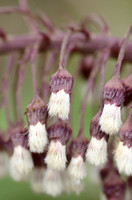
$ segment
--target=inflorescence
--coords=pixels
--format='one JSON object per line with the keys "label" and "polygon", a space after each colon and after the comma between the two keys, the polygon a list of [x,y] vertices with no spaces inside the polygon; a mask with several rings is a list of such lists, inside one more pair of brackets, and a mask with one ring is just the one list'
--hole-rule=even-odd
{"label": "inflorescence", "polygon": [[[37,39],[22,52],[19,60],[16,83],[15,97],[15,109],[17,117],[14,123],[10,118],[8,92],[9,80],[9,75],[15,62],[15,53],[10,53],[9,61],[5,70],[5,75],[2,81],[2,88],[3,98],[1,104],[5,109],[8,124],[8,128],[4,134],[1,130],[0,137],[0,178],[8,172],[14,181],[23,181],[30,180],[30,185],[34,192],[39,193],[45,193],[54,197],[64,193],[74,192],[78,194],[84,189],[84,179],[88,176],[88,172],[86,164],[87,160],[91,164],[99,168],[99,172],[105,198],[109,200],[123,200],[125,195],[126,181],[122,179],[121,173],[127,176],[128,187],[131,191],[132,185],[132,103],[132,73],[128,77],[120,78],[122,68],[129,37],[132,31],[132,25],[121,43],[117,61],[112,78],[104,85],[106,63],[111,54],[111,46],[104,49],[91,55],[83,55],[75,76],[76,80],[80,74],[87,81],[86,86],[86,91],[81,103],[80,116],[80,123],[78,133],[73,138],[71,124],[71,101],[74,82],[73,76],[66,70],[67,61],[72,53],[79,44],[79,38],[85,38],[86,42],[91,41],[92,35],[86,28],[86,23],[92,23],[99,28],[101,33],[105,36],[109,34],[109,29],[106,21],[102,17],[92,15],[85,19],[83,23],[70,25],[65,33],[61,45],[59,57],[59,66],[55,73],[50,77],[50,81],[48,82],[49,73],[54,66],[58,53],[56,49],[51,46],[48,52],[45,65],[42,76],[42,88],[38,90],[36,75],[36,57],[41,47],[41,43],[46,38],[48,44],[50,43],[48,35],[60,35],[60,41],[62,36],[60,30],[55,30],[54,26],[46,15],[40,16],[31,13],[25,1],[20,1],[20,6],[12,8],[6,8],[0,9],[0,14],[17,12],[23,14]],[[100,70],[101,74],[100,104],[97,112],[91,121],[89,130],[91,137],[89,141],[84,134],[84,114],[87,102],[87,98],[96,86],[97,83],[96,78]],[[24,124],[21,112],[21,92],[25,69],[26,62],[30,62],[32,73],[32,81],[34,94],[29,104],[25,109],[25,113],[27,120],[27,125]],[[123,107],[127,107],[130,109],[128,117],[123,123],[121,112]],[[42,23],[45,27],[46,31],[41,33],[38,28],[38,23]],[[0,36],[4,41],[8,40],[3,30],[0,30]],[[74,38],[71,43],[72,36]]]}

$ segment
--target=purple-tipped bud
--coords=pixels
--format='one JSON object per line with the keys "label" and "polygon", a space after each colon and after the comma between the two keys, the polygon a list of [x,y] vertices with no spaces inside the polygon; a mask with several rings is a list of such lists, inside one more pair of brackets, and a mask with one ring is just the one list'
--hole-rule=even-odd
{"label": "purple-tipped bud", "polygon": [[115,161],[116,159],[118,169],[120,173],[123,173],[129,176],[130,175],[132,175],[132,108],[129,114],[128,118],[124,124],[121,128],[119,132],[119,138],[120,140],[116,149],[115,154]]}
{"label": "purple-tipped bud", "polygon": [[106,134],[110,134],[110,135],[118,133],[119,130],[122,124],[121,117],[121,109],[124,103],[125,99],[125,89],[122,84],[121,80],[117,76],[113,76],[113,78],[107,83],[106,84],[104,88],[103,96],[104,102],[104,106],[102,114],[100,118],[99,125],[100,123],[101,129],[101,130],[105,132]]}
{"label": "purple-tipped bud", "polygon": [[80,135],[78,136],[73,140],[72,141],[70,147],[71,156],[71,160],[68,167],[68,172],[71,177],[75,180],[76,180],[76,184],[78,182],[79,185],[80,181],[84,179],[87,175],[87,170],[85,160],[85,154],[87,149],[88,141],[83,135]]}
{"label": "purple-tipped bud", "polygon": [[37,96],[33,98],[31,102],[27,107],[26,110],[26,114],[29,127],[28,144],[31,152],[41,153],[45,150],[44,149],[48,142],[46,127],[47,113],[47,107],[42,99],[38,96]]}
{"label": "purple-tipped bud", "polygon": [[103,190],[108,200],[122,200],[124,199],[125,187],[125,182],[122,180],[117,172],[113,170],[111,170],[105,179],[103,183]]}
{"label": "purple-tipped bud", "polygon": [[70,138],[72,132],[70,128],[66,123],[60,122],[61,123],[57,123],[52,126],[48,129],[48,135],[49,141],[52,141],[53,140],[57,142],[58,141],[62,143],[64,145],[66,145],[68,141]]}
{"label": "purple-tipped bud", "polygon": [[50,86],[51,94],[48,106],[49,114],[51,117],[56,116],[64,120],[68,119],[70,110],[70,97],[73,85],[73,78],[69,72],[65,69],[58,69],[58,71],[54,74],[52,76],[50,80]]}
{"label": "purple-tipped bud", "polygon": [[88,161],[92,164],[96,166],[100,166],[104,165],[107,161],[107,145],[109,136],[102,131],[99,124],[100,114],[101,116],[101,111],[99,110],[92,120],[90,124],[90,131],[91,139],[86,153],[86,157]]}
{"label": "purple-tipped bud", "polygon": [[85,161],[85,154],[87,149],[88,141],[86,137],[82,135],[80,136],[79,136],[72,140],[71,144],[70,145],[70,151],[72,156],[75,157],[81,156]]}
{"label": "purple-tipped bud", "polygon": [[11,157],[10,158],[10,174],[12,178],[16,181],[24,180],[27,179],[27,178],[31,171],[33,167],[33,163],[31,155],[28,149],[27,148],[27,130],[21,124],[17,124],[11,131],[11,140],[14,147],[13,153]]}
{"label": "purple-tipped bud", "polygon": [[50,142],[48,152],[45,161],[49,167],[55,170],[62,171],[66,168],[66,164],[67,160],[66,155],[66,145],[70,137],[72,132],[70,128],[69,128],[67,124],[60,122],[55,124],[48,129],[48,133],[49,139]]}
{"label": "purple-tipped bud", "polygon": [[10,137],[13,145],[13,147],[20,146],[25,147],[23,148],[27,149],[27,136],[28,130],[21,124],[20,123],[16,124],[13,128],[12,126],[12,129],[10,133]]}

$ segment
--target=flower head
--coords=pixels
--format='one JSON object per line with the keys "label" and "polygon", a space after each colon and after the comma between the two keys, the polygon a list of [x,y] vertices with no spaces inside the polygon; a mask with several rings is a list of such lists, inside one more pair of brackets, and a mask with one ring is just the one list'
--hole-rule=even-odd
{"label": "flower head", "polygon": [[73,85],[73,79],[70,73],[65,69],[58,69],[58,71],[54,74],[52,76],[50,80],[50,86],[51,94],[48,106],[49,115],[52,117],[54,116],[58,116],[59,118],[64,119],[62,120],[68,119],[70,110],[70,98],[71,92]]}
{"label": "flower head", "polygon": [[35,97],[34,97],[29,105],[27,106],[26,110],[26,114],[28,122],[29,127],[28,144],[31,152],[41,153],[45,150],[44,149],[48,142],[46,127],[47,111],[47,107],[42,99],[38,96],[37,96]]}
{"label": "flower head", "polygon": [[115,151],[115,158],[119,172],[122,173],[123,173],[129,176],[130,175],[132,175],[132,112],[131,110],[127,120],[121,128],[119,132],[119,138],[120,140],[117,147]]}
{"label": "flower head", "polygon": [[37,194],[43,193],[43,181],[45,174],[45,168],[43,167],[35,167],[32,172],[30,180],[30,185],[32,189],[35,193],[39,193]]}
{"label": "flower head", "polygon": [[63,192],[63,183],[62,178],[60,173],[54,170],[47,168],[45,172],[45,175],[43,181],[43,191],[47,194],[52,196],[55,197],[59,195]]}
{"label": "flower head", "polygon": [[14,147],[12,156],[10,158],[10,174],[12,178],[16,181],[24,180],[28,178],[28,176],[30,173],[33,167],[33,163],[31,155],[28,149],[27,148],[27,130],[21,124],[17,124],[11,132],[11,139]]}
{"label": "flower head", "polygon": [[108,138],[109,136],[104,133],[101,129],[99,123],[99,119],[101,112],[101,110],[99,110],[92,120],[90,124],[90,130],[91,140],[90,140],[86,154],[86,157],[88,161],[92,164],[96,166],[100,166],[104,165],[107,161],[107,146]]}
{"label": "flower head", "polygon": [[125,187],[125,182],[122,180],[117,172],[118,171],[112,170],[110,170],[108,174],[104,180],[103,183],[103,189],[105,194],[107,198],[107,199],[111,200],[115,199],[118,200],[122,200],[124,199]]}
{"label": "flower head", "polygon": [[49,146],[47,155],[45,161],[47,163],[48,167],[53,169],[56,170],[61,171],[65,169],[67,160],[66,155],[66,145],[70,137],[72,132],[70,128],[69,128],[67,124],[60,122],[56,124],[55,124],[48,129],[48,134],[50,143]]}
{"label": "flower head", "polygon": [[71,160],[68,167],[68,172],[71,177],[79,183],[82,180],[87,176],[87,171],[85,161],[85,155],[88,143],[88,140],[82,135],[80,136],[76,136],[78,137],[73,140],[72,141],[70,146],[71,156]]}
{"label": "flower head", "polygon": [[99,123],[101,127],[101,130],[105,132],[106,134],[110,134],[110,135],[118,133],[119,130],[122,124],[121,117],[121,109],[123,105],[125,98],[125,89],[122,84],[121,80],[117,76],[113,76],[113,78],[107,83],[106,84],[104,88],[103,96],[104,100],[104,106],[100,119]]}

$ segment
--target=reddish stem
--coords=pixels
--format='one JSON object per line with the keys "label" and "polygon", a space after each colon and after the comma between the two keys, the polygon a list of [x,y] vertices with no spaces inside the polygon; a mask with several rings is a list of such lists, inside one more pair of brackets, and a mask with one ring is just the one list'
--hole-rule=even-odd
{"label": "reddish stem", "polygon": [[83,133],[84,121],[85,108],[86,106],[87,100],[89,93],[94,87],[95,82],[95,78],[98,72],[100,67],[100,63],[102,59],[102,54],[99,54],[95,62],[95,64],[91,72],[91,74],[87,82],[87,85],[85,93],[81,104],[80,113],[80,123],[79,132]]}
{"label": "reddish stem", "polygon": [[115,67],[114,71],[114,75],[120,75],[120,71],[121,67],[124,57],[127,45],[130,35],[132,31],[132,25],[131,25],[124,39],[123,39],[121,47],[119,53],[116,66]]}
{"label": "reddish stem", "polygon": [[65,56],[66,50],[66,48],[68,44],[69,39],[71,35],[72,31],[73,30],[69,29],[66,34],[63,40],[61,47],[60,55],[59,64],[59,68],[62,69],[60,68],[65,68],[66,62]]}
{"label": "reddish stem", "polygon": [[46,62],[45,62],[43,71],[42,80],[42,93],[43,99],[44,99],[48,98],[47,91],[47,90],[49,87],[49,85],[47,89],[47,82],[48,74],[53,67],[55,67],[56,52],[54,51],[51,51],[47,52],[46,58]]}
{"label": "reddish stem", "polygon": [[81,24],[81,26],[85,27],[87,23],[88,24],[91,23],[95,24],[95,26],[97,26],[100,30],[101,32],[106,33],[109,31],[109,27],[107,22],[106,21],[102,16],[93,14],[88,15],[86,18],[85,18]]}
{"label": "reddish stem", "polygon": [[21,107],[21,94],[22,84],[24,77],[24,66],[22,63],[20,66],[19,64],[18,77],[17,85],[16,94],[16,104],[17,116],[17,120],[18,122],[22,122]]}
{"label": "reddish stem", "polygon": [[8,94],[9,90],[9,80],[10,74],[14,64],[15,58],[14,52],[13,54],[12,52],[9,56],[8,62],[6,68],[5,67],[5,72],[4,77],[2,81],[2,86],[3,100],[3,104],[5,108],[6,116],[8,124],[9,127],[11,123],[10,111],[9,106],[10,108],[9,103],[9,98]]}
{"label": "reddish stem", "polygon": [[22,122],[21,106],[22,92],[22,84],[24,79],[24,75],[25,65],[28,60],[29,60],[31,54],[31,50],[30,48],[26,50],[24,55],[22,59],[19,62],[18,77],[17,76],[16,87],[16,106],[17,120],[18,122]]}
{"label": "reddish stem", "polygon": [[110,54],[109,50],[105,51],[107,52],[104,52],[102,59],[101,68],[101,90],[100,94],[101,92],[100,103],[100,108],[102,111],[103,105],[103,92],[105,80],[105,73],[106,63]]}
{"label": "reddish stem", "polygon": [[32,79],[33,87],[34,95],[38,95],[37,81],[36,76],[36,58],[38,50],[38,48],[39,44],[35,44],[32,50],[31,56],[30,59],[31,63],[32,75]]}

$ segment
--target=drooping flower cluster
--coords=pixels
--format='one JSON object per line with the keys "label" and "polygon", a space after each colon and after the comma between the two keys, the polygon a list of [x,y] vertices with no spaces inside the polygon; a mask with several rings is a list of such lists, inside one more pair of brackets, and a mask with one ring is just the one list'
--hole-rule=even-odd
{"label": "drooping flower cluster", "polygon": [[[132,121],[132,112],[131,110],[126,123],[122,126],[121,113],[121,108],[125,105],[130,102],[132,87],[131,80],[131,76],[125,79],[121,80],[118,76],[114,76],[104,87],[103,94],[103,106],[98,111],[91,121],[90,126],[90,132],[91,138],[89,143],[81,129],[76,137],[71,140],[70,139],[72,131],[69,125],[70,107],[71,92],[73,85],[73,79],[69,72],[64,68],[59,68],[57,72],[53,74],[50,80],[50,86],[51,94],[48,105],[45,104],[43,99],[37,94],[33,97],[30,103],[26,108],[26,114],[28,125],[28,129],[25,128],[22,122],[20,122],[10,126],[8,132],[4,135],[1,136],[0,145],[1,145],[0,158],[2,165],[0,165],[0,174],[3,176],[5,167],[5,152],[8,152],[9,171],[10,175],[15,181],[30,180],[31,188],[37,193],[45,193],[54,197],[59,195],[64,192],[67,193],[74,192],[78,194],[84,189],[84,180],[87,175],[86,161],[87,161],[96,166],[102,167],[108,162],[108,154],[107,150],[109,137],[119,132],[119,142],[115,150],[115,159],[119,172],[128,175],[132,175],[132,147],[131,143]],[[105,176],[102,180],[104,192],[108,199],[113,199],[116,194],[116,188],[118,188],[119,195],[117,199],[123,199],[125,187],[120,177],[118,171],[112,168],[110,171],[110,166],[108,163],[108,167],[102,169]]]}
{"label": "drooping flower cluster", "polygon": [[[2,103],[5,107],[8,124],[8,129],[5,134],[0,134],[0,178],[8,172],[14,181],[29,181],[30,185],[34,192],[39,193],[43,193],[55,197],[64,193],[74,192],[79,195],[84,187],[84,181],[88,174],[87,171],[86,161],[97,167],[101,167],[100,174],[104,193],[107,200],[123,200],[125,191],[125,182],[121,179],[120,172],[128,176],[132,176],[132,106],[129,105],[130,111],[128,118],[123,125],[121,114],[122,108],[132,102],[132,74],[125,78],[121,79],[120,74],[122,62],[124,58],[126,43],[129,33],[122,43],[120,49],[119,55],[113,77],[104,86],[104,81],[101,81],[100,104],[98,111],[91,121],[90,126],[90,142],[84,134],[84,116],[88,95],[93,93],[94,88],[99,89],[96,86],[97,75],[101,71],[101,79],[104,80],[105,76],[104,68],[107,60],[111,53],[110,47],[106,51],[98,52],[89,56],[85,55],[85,47],[82,51],[82,43],[75,43],[79,40],[85,44],[85,40],[89,45],[93,38],[83,25],[79,24],[75,27],[69,26],[67,34],[63,35],[63,32],[54,30],[51,23],[31,14],[30,12],[25,12],[23,7],[21,11],[29,14],[25,17],[30,17],[31,25],[36,29],[32,20],[36,19],[50,27],[46,33],[35,31],[35,37],[38,33],[39,42],[35,40],[33,44],[29,45],[27,50],[24,54],[19,67],[15,94],[16,96],[16,122],[13,123],[9,116],[8,88],[7,88],[10,69],[11,69],[12,57],[7,67],[2,87],[3,95],[3,101]],[[66,62],[71,52],[75,51],[78,45],[78,50],[84,52],[80,65],[76,72],[77,77],[81,74],[83,78],[87,81],[87,88],[80,106],[80,122],[78,134],[71,138],[72,133],[71,122],[72,117],[70,112],[73,83],[73,77],[66,69]],[[31,63],[34,95],[26,109],[25,113],[27,120],[28,128],[25,127],[21,114],[21,89],[24,72],[24,68],[27,61]],[[35,62],[37,53],[41,50],[41,41],[50,46],[48,54],[48,60],[44,69],[43,79],[40,90],[38,90],[36,76],[36,66]],[[50,64],[54,65],[55,56],[57,55],[56,47],[58,48],[62,39],[59,63],[59,69],[52,75],[48,84],[47,79],[49,78],[48,73],[52,67]],[[110,141],[114,141],[117,136],[118,140],[116,147],[110,146]],[[55,40],[55,49],[52,49],[52,39]],[[70,39],[69,45],[67,44],[72,32],[76,33]],[[55,32],[55,38],[49,38],[47,32],[54,36]],[[117,168],[114,166],[113,157],[114,157]],[[106,23],[104,32],[106,35]],[[93,102],[97,102],[96,97]],[[94,17],[93,21],[96,21]],[[129,177],[129,183],[131,182]]]}

